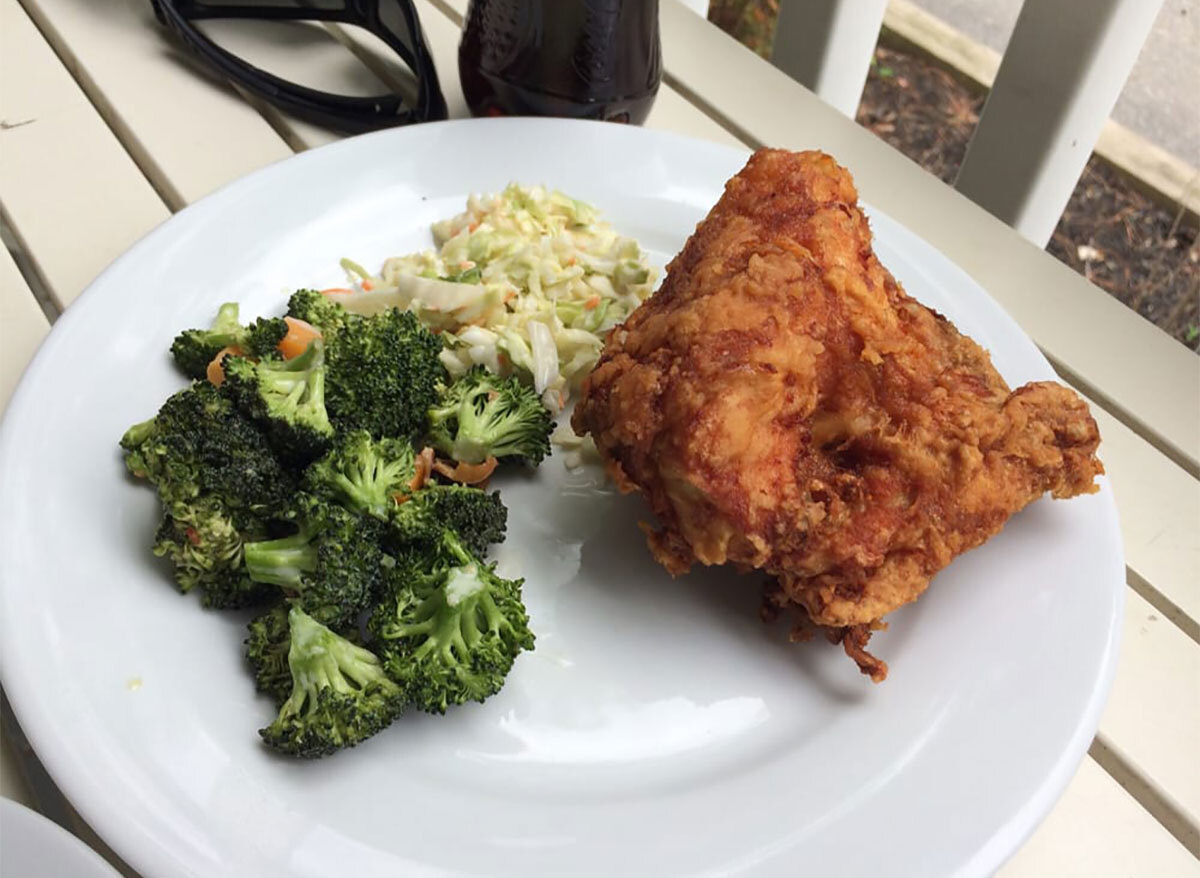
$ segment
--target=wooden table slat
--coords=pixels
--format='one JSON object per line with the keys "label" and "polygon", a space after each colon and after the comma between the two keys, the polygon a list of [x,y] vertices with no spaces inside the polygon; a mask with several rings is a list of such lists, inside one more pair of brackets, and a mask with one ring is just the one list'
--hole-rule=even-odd
{"label": "wooden table slat", "polygon": [[16,0],[0,0],[0,83],[0,116],[10,127],[0,132],[0,199],[6,217],[59,308],[69,303],[92,278],[134,241],[170,215],[165,205],[27,16]]}
{"label": "wooden table slat", "polygon": [[49,330],[49,322],[7,250],[0,246],[0,414],[4,410],[25,368]]}
{"label": "wooden table slat", "polygon": [[[331,30],[318,24],[295,22],[258,22],[239,20],[211,20],[203,24],[203,30],[220,45],[258,67],[285,79],[336,94],[366,96],[388,93],[391,89],[375,73],[340,42]],[[301,119],[256,100],[251,100],[255,109],[266,118],[292,148],[313,148],[343,139],[339,133]]]}
{"label": "wooden table slat", "polygon": [[852,170],[863,197],[915,231],[965,269],[1008,310],[1067,378],[1194,474],[1200,474],[1200,360],[1182,345],[1019,235],[948,186],[936,183],[928,173],[878,138],[863,136],[863,129],[675,0],[663,0],[661,11],[665,68],[670,82],[753,143],[784,147],[825,149]]}
{"label": "wooden table slat", "polygon": [[[1200,740],[1200,647],[1134,591],[1128,590],[1121,649],[1114,686],[1100,723],[1099,740],[1125,763],[1145,785],[1150,795],[1142,797],[1142,804],[1178,835],[1200,839],[1200,761],[1197,757],[1197,745]],[[1135,796],[1141,791],[1130,789]]]}
{"label": "wooden table slat", "polygon": [[[1160,606],[1164,613],[1192,639],[1200,641],[1200,536],[1200,482],[1107,412],[1093,404],[1092,411],[1102,432],[1101,452],[1116,498],[1128,570],[1142,582],[1132,581],[1134,588]],[[1154,593],[1161,595],[1161,600],[1150,596]]]}
{"label": "wooden table slat", "polygon": [[100,3],[71,0],[23,0],[26,9],[76,76],[113,129],[172,209],[177,209],[243,175],[292,154],[292,150],[262,116],[224,84],[199,74],[200,69],[172,42],[157,21],[147,0],[110,0]]}
{"label": "wooden table slat", "polygon": [[1085,760],[1060,801],[1028,841],[997,874],[997,878],[1045,878],[1049,876],[1087,876],[1091,878],[1130,878],[1134,876],[1200,876],[1200,865],[1180,842],[1174,838],[1148,814],[1108,775],[1093,760]]}

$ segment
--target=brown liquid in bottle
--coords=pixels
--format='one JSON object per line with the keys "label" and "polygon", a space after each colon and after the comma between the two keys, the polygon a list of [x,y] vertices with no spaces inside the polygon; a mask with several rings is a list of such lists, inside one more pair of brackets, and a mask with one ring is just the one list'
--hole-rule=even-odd
{"label": "brown liquid in bottle", "polygon": [[471,0],[459,53],[460,78],[465,98],[474,115],[542,115],[643,123],[649,112],[661,79],[661,54],[658,24],[658,0]]}

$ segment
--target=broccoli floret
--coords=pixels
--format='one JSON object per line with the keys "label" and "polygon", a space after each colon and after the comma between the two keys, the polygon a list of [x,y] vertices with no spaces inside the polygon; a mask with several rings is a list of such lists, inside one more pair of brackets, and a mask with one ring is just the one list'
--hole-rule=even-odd
{"label": "broccoli floret", "polygon": [[239,345],[251,357],[257,359],[264,359],[278,355],[278,347],[290,330],[284,318],[260,318],[247,327],[243,338]]}
{"label": "broccoli floret", "polygon": [[385,728],[403,711],[404,703],[399,687],[385,675],[377,656],[333,632],[297,607],[292,607],[288,614],[290,637],[288,663],[291,679],[291,691],[274,721],[259,732],[265,743],[274,749],[293,756],[315,758],[358,744]]}
{"label": "broccoli floret", "polygon": [[496,492],[489,493],[478,488],[460,485],[430,485],[409,495],[403,502],[393,506],[390,513],[394,539],[403,545],[435,546],[445,530],[454,531],[467,551],[483,556],[489,545],[504,541],[507,519],[507,510]]}
{"label": "broccoli floret", "polygon": [[435,448],[459,461],[471,464],[483,463],[488,457],[519,459],[535,466],[550,450],[551,417],[533,389],[520,383],[516,377],[500,378],[477,365],[449,386],[442,388],[439,399],[429,410],[429,437]]}
{"label": "broccoli floret", "polygon": [[198,382],[168,398],[154,419],[132,426],[121,440],[128,468],[136,475],[151,480],[165,503],[191,500],[202,495],[212,495],[231,509],[262,510],[272,508],[295,493],[295,481],[278,460],[263,433],[237,409],[223,392],[207,382]]}
{"label": "broccoli floret", "polygon": [[396,504],[395,495],[408,492],[415,473],[414,451],[407,441],[389,438],[373,440],[369,432],[362,430],[343,434],[334,449],[310,466],[303,477],[306,490],[333,500],[355,511],[386,520],[389,512]]}
{"label": "broccoli floret", "polygon": [[348,321],[358,318],[332,298],[312,289],[302,289],[297,291],[290,297],[287,309],[288,316],[304,321],[321,330],[323,334],[332,334],[341,329]]}
{"label": "broccoli floret", "polygon": [[436,400],[437,387],[445,374],[438,356],[443,347],[441,341],[420,324],[412,313],[392,309],[367,317],[354,316],[329,340],[329,378],[327,388],[327,401],[330,417],[340,430],[365,429],[376,437],[411,438],[423,429],[426,409]]}
{"label": "broccoli floret", "polygon": [[138,478],[144,478],[156,484],[163,476],[165,469],[165,462],[158,450],[158,435],[156,418],[152,418],[129,427],[118,443],[125,452],[124,460],[130,473]]}
{"label": "broccoli floret", "polygon": [[246,657],[253,670],[257,689],[273,698],[277,705],[282,705],[291,692],[293,683],[287,659],[290,647],[289,608],[288,603],[281,603],[251,621],[248,625],[248,635],[245,641]]}
{"label": "broccoli floret", "polygon": [[342,624],[352,619],[367,606],[375,591],[382,569],[392,562],[382,549],[384,525],[370,518],[362,517],[339,506],[307,495],[299,495],[285,514],[285,520],[298,529],[292,535],[277,539],[247,543],[244,548],[245,561],[251,580],[277,586],[295,598],[301,607],[325,624]]}
{"label": "broccoli floret", "polygon": [[370,316],[349,320],[330,341],[328,400],[330,416],[340,429],[366,429],[375,437],[410,438],[423,429],[425,412],[436,399],[437,386],[445,374],[439,358],[442,342],[420,324],[412,313],[393,309]]}
{"label": "broccoli floret", "polygon": [[175,566],[175,579],[184,594],[200,586],[204,605],[215,608],[237,608],[259,603],[271,596],[271,589],[250,579],[244,564],[243,547],[245,539],[262,539],[265,535],[265,526],[252,516],[235,513],[213,496],[201,496],[193,500],[177,501],[168,504],[155,538],[154,555],[171,559]]}
{"label": "broccoli floret", "polygon": [[375,437],[410,438],[424,428],[425,412],[436,400],[436,387],[446,374],[439,358],[443,344],[409,312],[393,308],[368,316],[352,313],[331,298],[312,290],[299,290],[290,297],[288,315],[309,322],[320,329],[325,343],[328,369],[325,398],[329,416],[339,431],[365,429]]}
{"label": "broccoli floret", "polygon": [[239,307],[237,303],[227,303],[221,306],[211,328],[207,330],[186,330],[178,335],[171,346],[171,352],[178,367],[189,377],[196,379],[204,378],[209,364],[224,347],[238,347],[251,356],[257,358],[265,357],[272,353],[287,332],[287,325],[281,318],[259,319],[248,327],[243,327],[239,322]]}
{"label": "broccoli floret", "polygon": [[403,689],[409,700],[425,712],[444,713],[447,707],[471,700],[482,701],[500,689],[519,651],[533,648],[534,639],[520,595],[521,581],[504,580],[462,545],[452,532],[446,530],[435,553],[422,562],[398,565],[390,576],[389,592],[370,618],[370,629],[379,642],[385,671]]}
{"label": "broccoli floret", "polygon": [[325,408],[325,390],[326,376],[323,344],[319,339],[313,341],[303,354],[290,360],[264,360],[256,363],[245,358],[231,356],[224,359],[225,384],[231,396],[243,411],[261,425],[281,454],[291,461],[306,463],[328,449],[334,432]]}

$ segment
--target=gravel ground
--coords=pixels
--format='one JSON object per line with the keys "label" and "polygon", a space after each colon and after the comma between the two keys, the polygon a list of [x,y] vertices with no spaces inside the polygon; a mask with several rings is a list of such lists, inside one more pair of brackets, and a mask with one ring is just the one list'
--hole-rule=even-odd
{"label": "gravel ground", "polygon": [[[1195,98],[1196,84],[1200,82],[1200,2],[1196,0],[1165,0],[1112,113],[1113,119],[1194,166],[1200,166],[1200,117]],[[981,43],[1002,52],[1009,39],[1024,0],[912,0],[916,4]]]}

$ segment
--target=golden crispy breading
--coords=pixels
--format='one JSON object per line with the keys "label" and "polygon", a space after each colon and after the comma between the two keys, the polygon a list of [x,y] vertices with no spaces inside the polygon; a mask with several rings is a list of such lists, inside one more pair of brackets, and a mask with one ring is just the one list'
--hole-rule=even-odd
{"label": "golden crispy breading", "polygon": [[849,174],[824,153],[762,150],[726,186],[725,193],[668,268],[662,288],[613,331],[599,364],[585,384],[572,421],[577,432],[590,433],[621,489],[643,491],[659,523],[647,532],[654,556],[675,575],[697,562],[759,568],[773,576],[772,603],[798,605],[877,680],[887,669],[864,650],[868,637],[883,615],[916,598],[949,561],[998,532],[1010,515],[1047,492],[1063,498],[1096,490],[1098,430],[1080,397],[1056,383],[1033,383],[1011,392],[982,349],[944,318],[907,296],[873,254],[870,231]]}

